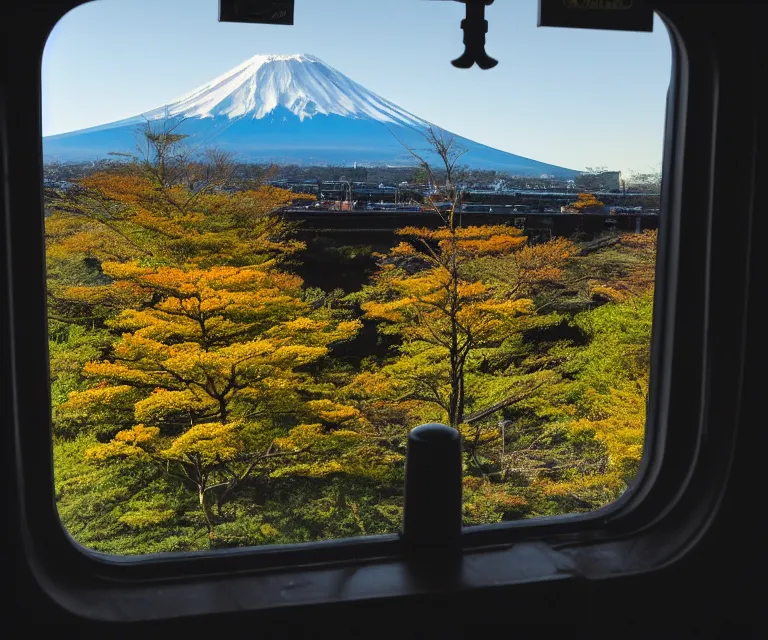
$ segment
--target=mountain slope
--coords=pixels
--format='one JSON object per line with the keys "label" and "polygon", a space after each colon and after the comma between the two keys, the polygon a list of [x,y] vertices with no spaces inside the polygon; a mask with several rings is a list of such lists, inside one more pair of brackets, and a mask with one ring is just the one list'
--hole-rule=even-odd
{"label": "mountain slope", "polygon": [[[423,133],[430,124],[358,84],[314,56],[304,54],[290,56],[258,55],[173,102],[136,117],[83,130],[45,137],[43,143],[45,160],[88,160],[103,157],[111,152],[132,153],[136,151],[137,131],[147,122],[161,124],[167,120],[179,123],[175,131],[189,135],[188,143],[199,148],[211,146],[236,153],[240,161],[310,164],[363,164],[413,165],[414,161],[403,144],[435,159],[425,146]],[[468,151],[463,160],[472,167],[502,170],[521,175],[553,174],[559,177],[571,177],[578,172],[502,151],[456,136],[457,143]]]}

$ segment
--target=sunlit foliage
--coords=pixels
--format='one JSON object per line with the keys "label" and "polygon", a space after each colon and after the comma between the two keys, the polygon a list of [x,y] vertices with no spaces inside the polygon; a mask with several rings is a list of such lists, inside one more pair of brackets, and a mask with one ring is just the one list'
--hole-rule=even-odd
{"label": "sunlit foliage", "polygon": [[[278,211],[292,200],[291,192],[235,179],[232,158],[215,151],[193,157],[174,130],[146,130],[144,155],[78,181],[77,187],[49,198],[46,236],[56,498],[63,523],[79,542],[104,552],[126,554],[301,541],[397,531],[401,522],[404,454],[408,430],[424,421],[442,421],[461,431],[464,451],[464,522],[468,525],[596,509],[619,497],[636,475],[642,454],[647,401],[656,233],[605,235],[586,242],[560,238],[532,245],[522,230],[506,224],[463,226],[457,213],[462,194],[456,186],[461,150],[434,132],[431,143],[445,163],[439,181],[428,165],[421,169],[439,189],[436,200],[452,202],[449,209],[435,207],[435,226],[401,228],[393,248],[375,256],[375,272],[360,292],[308,288],[296,273],[304,247]],[[365,322],[381,338],[375,354],[351,361],[337,355],[359,335]],[[577,210],[602,205],[593,197],[579,195]]]}

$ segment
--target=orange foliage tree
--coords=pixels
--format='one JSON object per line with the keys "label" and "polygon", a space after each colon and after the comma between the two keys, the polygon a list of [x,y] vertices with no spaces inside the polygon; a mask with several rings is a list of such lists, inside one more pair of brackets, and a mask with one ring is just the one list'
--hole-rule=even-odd
{"label": "orange foliage tree", "polygon": [[582,212],[592,210],[597,210],[603,207],[604,203],[597,198],[594,194],[588,193],[579,193],[577,197],[577,201],[569,204],[568,208],[576,210],[578,212]]}
{"label": "orange foliage tree", "polygon": [[[300,295],[301,280],[264,264],[247,267],[224,266],[207,268],[143,267],[135,263],[102,263],[103,271],[114,281],[110,286],[72,288],[67,292],[70,298],[112,296],[112,289],[130,289],[138,305],[126,308],[106,324],[120,335],[108,359],[86,363],[84,374],[93,382],[89,389],[72,392],[59,409],[63,422],[79,423],[81,429],[98,428],[103,435],[120,429],[109,441],[91,448],[87,454],[96,461],[128,456],[155,465],[159,471],[195,489],[211,536],[216,519],[235,490],[254,475],[267,476],[278,469],[277,462],[309,453],[338,451],[341,445],[356,443],[357,427],[364,426],[356,410],[333,402],[305,369],[326,356],[330,345],[353,337],[358,328],[358,320],[340,321],[310,310]],[[309,471],[321,475],[330,462],[321,455],[312,457]],[[88,424],[102,412],[107,424]]]}
{"label": "orange foliage tree", "polygon": [[182,142],[184,137],[167,131],[155,132],[149,127],[143,133],[148,146],[144,156],[107,171],[97,172],[79,180],[74,188],[58,193],[47,202],[46,237],[49,309],[52,317],[67,322],[93,322],[104,318],[111,310],[67,299],[64,293],[73,283],[106,284],[110,280],[97,268],[100,262],[137,260],[146,265],[241,266],[286,259],[305,246],[291,237],[292,226],[279,215],[279,209],[290,203],[294,194],[250,180],[234,180],[235,165],[228,155],[212,151],[192,159]]}
{"label": "orange foliage tree", "polygon": [[[430,142],[442,159],[447,179],[442,197],[452,202],[446,211],[429,202],[441,222],[437,229],[407,227],[397,232],[408,239],[380,257],[379,269],[370,285],[357,297],[366,318],[377,321],[381,332],[396,335],[400,342],[396,355],[380,367],[363,372],[350,385],[347,392],[357,400],[375,423],[377,411],[389,421],[398,410],[407,427],[426,421],[442,421],[462,431],[468,458],[482,474],[483,464],[478,457],[478,449],[487,439],[496,437],[498,417],[503,410],[527,398],[558,377],[545,361],[526,358],[521,336],[527,330],[549,321],[536,316],[536,291],[546,283],[556,283],[564,277],[564,267],[575,247],[564,239],[529,247],[521,230],[508,225],[462,226],[457,206],[461,195],[455,185],[457,152],[452,141],[433,133]],[[389,405],[389,411],[381,411],[382,403]]]}
{"label": "orange foliage tree", "polygon": [[[88,310],[114,338],[101,359],[88,359],[82,370],[83,379],[55,409],[57,433],[63,436],[90,434],[102,441],[87,450],[89,460],[107,464],[124,458],[143,465],[195,492],[212,545],[216,523],[227,519],[226,505],[243,485],[289,474],[319,476],[351,469],[364,474],[365,422],[357,409],[334,401],[334,385],[321,382],[314,372],[334,345],[354,337],[360,324],[327,308],[308,304],[299,277],[280,271],[280,263],[304,245],[288,237],[289,228],[275,211],[293,197],[288,191],[261,186],[231,193],[223,189],[230,175],[226,157],[213,154],[207,164],[173,152],[180,137],[146,135],[153,152],[152,159],[82,179],[77,188],[54,201],[47,227],[51,306],[63,308],[70,322],[79,320],[71,309]],[[70,267],[82,260],[91,260],[91,278]],[[136,512],[124,522],[147,523],[154,515]]]}

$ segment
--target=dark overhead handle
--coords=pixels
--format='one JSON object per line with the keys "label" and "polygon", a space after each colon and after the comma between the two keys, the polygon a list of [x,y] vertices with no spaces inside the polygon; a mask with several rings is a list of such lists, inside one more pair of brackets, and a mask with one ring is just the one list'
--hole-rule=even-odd
{"label": "dark overhead handle", "polygon": [[485,7],[493,3],[493,0],[457,0],[466,4],[466,18],[461,21],[461,28],[464,32],[463,42],[465,46],[465,51],[460,57],[452,61],[453,65],[459,68],[469,68],[476,64],[485,71],[497,65],[498,61],[489,56],[485,50],[486,39],[485,35],[488,30],[488,22],[485,18]]}

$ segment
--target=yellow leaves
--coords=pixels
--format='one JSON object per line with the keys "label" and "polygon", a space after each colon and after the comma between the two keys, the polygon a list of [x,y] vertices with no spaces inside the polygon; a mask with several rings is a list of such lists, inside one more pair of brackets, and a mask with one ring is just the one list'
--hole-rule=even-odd
{"label": "yellow leaves", "polygon": [[592,284],[591,291],[592,296],[601,297],[613,302],[620,302],[625,300],[629,297],[629,293],[626,291],[621,291],[608,286],[597,284]]}
{"label": "yellow leaves", "polygon": [[525,241],[522,230],[514,227],[503,225],[484,225],[480,226],[457,227],[452,231],[447,227],[441,227],[437,229],[433,229],[412,227],[404,227],[397,231],[398,235],[410,236],[433,241],[448,240],[455,236],[458,240],[471,240],[488,239],[494,237],[515,237],[520,238]]}
{"label": "yellow leaves", "polygon": [[260,266],[242,267],[227,267],[221,266],[207,269],[203,271],[192,271],[192,279],[199,279],[201,285],[207,285],[214,289],[223,289],[231,291],[247,291],[255,289],[269,289],[275,291],[283,291],[296,290],[301,286],[302,282],[298,276],[274,271],[269,271]]}
{"label": "yellow leaves", "polygon": [[329,434],[329,439],[338,440],[352,440],[360,438],[360,434],[355,431],[347,429],[336,429]]}
{"label": "yellow leaves", "polygon": [[319,331],[324,329],[330,324],[326,321],[321,321],[305,317],[300,317],[283,324],[283,327],[290,332],[311,331]]}
{"label": "yellow leaves", "polygon": [[[504,225],[484,225],[478,226],[461,227],[456,230],[456,234],[459,239],[469,239],[488,238],[502,236],[516,237],[524,240],[526,239],[521,229],[515,227]],[[441,229],[436,237],[447,238],[450,234],[447,229]]]}
{"label": "yellow leaves", "polygon": [[70,301],[88,304],[104,304],[115,307],[130,307],[137,306],[149,297],[147,290],[140,287],[130,282],[118,282],[111,285],[97,286],[86,286],[68,287],[60,294],[62,298]]}
{"label": "yellow leaves", "polygon": [[569,255],[571,244],[560,244],[544,256],[540,250],[525,249],[526,238],[519,229],[503,225],[429,229],[409,227],[398,231],[403,235],[414,237],[432,247],[421,246],[419,242],[401,244],[390,252],[390,256],[407,255],[422,255],[427,263],[437,265],[409,275],[382,266],[375,283],[377,295],[372,295],[361,306],[367,318],[393,323],[404,337],[445,346],[452,342],[451,332],[458,331],[460,343],[471,334],[474,341],[489,339],[509,318],[534,312],[533,302],[527,296],[506,297],[505,292],[510,288],[500,282],[484,278],[470,268],[477,258],[526,252],[528,263],[536,256],[542,262],[558,254],[561,262]]}
{"label": "yellow leaves", "polygon": [[197,424],[172,441],[171,446],[159,453],[162,457],[172,460],[185,461],[196,458],[206,464],[210,464],[219,460],[226,461],[233,459],[238,453],[241,447],[241,443],[236,436],[237,429],[241,426],[239,422],[226,423],[213,422]]}
{"label": "yellow leaves", "polygon": [[113,350],[116,357],[123,360],[136,362],[150,358],[156,360],[162,360],[168,358],[174,350],[176,350],[187,347],[186,343],[170,347],[162,342],[162,338],[158,340],[142,335],[140,331],[132,334],[128,333],[123,334],[122,339],[115,344]]}
{"label": "yellow leaves", "polygon": [[133,392],[133,387],[126,385],[120,385],[109,387],[98,387],[79,392],[75,391],[69,393],[67,401],[60,406],[66,410],[75,410],[86,409],[94,405],[108,406],[118,402]]}
{"label": "yellow leaves", "polygon": [[476,304],[476,310],[486,312],[507,318],[510,318],[522,315],[534,314],[535,308],[533,301],[527,298],[521,298],[517,299],[509,299],[503,300],[492,299]]}
{"label": "yellow leaves", "polygon": [[[184,236],[185,232],[184,224],[179,224],[185,221],[182,219],[171,219],[164,215],[157,215],[145,210],[139,210],[133,217],[133,223],[139,225],[145,229],[157,232],[166,237],[173,238],[180,238]],[[200,221],[199,215],[196,220]],[[190,217],[186,216],[188,222]]]}
{"label": "yellow leaves", "polygon": [[[306,405],[321,419],[326,422],[337,424],[352,422],[358,423],[364,421],[361,412],[356,408],[348,405],[344,405],[327,399],[321,400],[309,401]],[[337,430],[336,435],[339,435]]]}
{"label": "yellow leaves", "polygon": [[[504,254],[509,253],[524,246],[527,239],[528,238],[509,234],[501,234],[491,236],[460,240],[457,244],[457,250],[462,253],[474,256],[482,256]],[[449,250],[448,240],[443,240],[440,247],[445,250]]]}
{"label": "yellow leaves", "polygon": [[155,269],[140,266],[137,262],[124,262],[103,261],[101,267],[103,272],[107,275],[116,280],[123,279],[135,280],[142,276],[153,273]]}
{"label": "yellow leaves", "polygon": [[363,325],[358,319],[338,322],[326,319],[316,319],[305,317],[301,317],[274,325],[266,334],[275,339],[277,343],[284,344],[288,342],[307,347],[324,348],[333,343],[348,340],[354,337]]}
{"label": "yellow leaves", "polygon": [[317,423],[314,424],[301,424],[291,429],[287,436],[275,439],[273,444],[284,451],[298,452],[307,451],[311,449],[319,451],[333,451],[361,438],[360,434],[355,431],[347,429],[340,429],[326,433],[322,425]]}
{"label": "yellow leaves", "polygon": [[621,244],[627,247],[642,251],[654,257],[657,245],[658,235],[657,230],[646,230],[641,233],[630,233],[622,234],[620,238]]}
{"label": "yellow leaves", "polygon": [[405,296],[422,297],[426,297],[440,290],[445,290],[450,284],[450,274],[446,271],[442,269],[431,269],[409,277],[398,280],[392,282],[393,286],[402,292]]}
{"label": "yellow leaves", "polygon": [[338,322],[334,331],[330,333],[333,341],[339,341],[353,338],[362,327],[362,322],[356,319],[354,320]]}
{"label": "yellow leaves", "polygon": [[136,446],[147,443],[157,436],[160,430],[156,427],[147,427],[142,424],[139,424],[130,430],[122,431],[115,435],[114,441]]}
{"label": "yellow leaves", "polygon": [[490,288],[484,283],[480,281],[475,282],[458,282],[457,291],[460,298],[467,299],[474,298],[490,291]]}
{"label": "yellow leaves", "polygon": [[126,457],[133,457],[140,458],[146,456],[159,432],[158,427],[147,427],[140,423],[131,429],[118,432],[111,442],[90,447],[86,452],[86,457],[96,461],[104,461],[111,458]]}
{"label": "yellow leaves", "polygon": [[271,335],[288,337],[307,346],[325,345],[335,341],[348,339],[354,336],[361,326],[360,320],[353,320],[336,322],[326,319],[317,319],[303,316],[275,325],[270,331]]}
{"label": "yellow leaves", "polygon": [[161,388],[156,390],[145,398],[135,403],[134,408],[134,416],[137,421],[157,421],[168,415],[183,412],[189,415],[205,413],[215,413],[218,409],[218,404],[204,392],[195,392],[190,389],[178,391],[171,391]]}
{"label": "yellow leaves", "polygon": [[475,435],[475,429],[471,424],[463,423],[458,426],[458,430],[461,435],[462,440],[472,440]]}
{"label": "yellow leaves", "polygon": [[225,347],[212,351],[199,350],[195,352],[195,356],[203,366],[213,369],[231,370],[233,365],[246,363],[255,359],[266,358],[271,359],[279,350],[273,341],[264,339],[245,342],[235,342]]}
{"label": "yellow leaves", "polygon": [[128,204],[136,204],[155,194],[156,190],[148,180],[136,174],[105,172],[98,172],[79,180],[78,184],[83,188],[98,191],[104,198],[111,199]]}
{"label": "yellow leaves", "polygon": [[556,282],[562,279],[564,274],[563,270],[569,259],[576,255],[577,249],[576,244],[565,238],[555,238],[547,242],[522,248],[515,256],[518,268],[520,272],[519,276],[521,280],[529,285]]}
{"label": "yellow leaves", "polygon": [[430,229],[426,228],[421,228],[405,226],[395,232],[399,235],[406,236],[412,236],[418,238],[428,239],[432,239],[434,231]]}
{"label": "yellow leaves", "polygon": [[315,444],[324,436],[322,425],[318,424],[302,424],[292,428],[287,436],[282,438],[276,438],[274,442],[277,447],[285,450],[297,452],[305,449]]}
{"label": "yellow leaves", "polygon": [[58,224],[61,219],[61,214],[57,212],[55,221],[50,218],[46,221],[46,235],[47,257],[52,258],[65,258],[75,255],[81,255],[103,259],[128,259],[136,255],[136,245],[129,239],[112,229],[103,230],[96,225],[71,217],[63,219],[72,224]]}
{"label": "yellow leaves", "polygon": [[[635,470],[641,461],[645,431],[645,400],[643,394],[638,394],[636,389],[624,388],[611,388],[605,393],[600,393],[593,389],[586,391],[584,402],[589,411],[587,416],[568,423],[569,430],[574,434],[582,430],[589,430],[595,433],[595,438],[604,444],[608,455],[608,473],[615,473],[620,480],[626,475],[625,470]],[[647,385],[647,380],[640,385]]]}
{"label": "yellow leaves", "polygon": [[148,384],[155,384],[156,377],[141,370],[132,368],[124,364],[113,363],[106,361],[92,362],[86,363],[83,370],[84,374],[90,377],[102,378],[134,386]]}
{"label": "yellow leaves", "polygon": [[606,498],[610,500],[615,494],[623,488],[624,483],[618,473],[606,473],[579,475],[567,480],[553,481],[544,479],[538,480],[534,485],[547,496],[558,497],[578,496],[583,493],[596,491],[608,494]]}
{"label": "yellow leaves", "polygon": [[[148,354],[148,367],[153,362],[162,365],[158,378],[172,382],[177,380],[186,385],[193,385],[197,388],[207,388],[209,393],[215,393],[215,390],[224,388],[230,378],[242,375],[247,376],[266,363],[271,364],[275,362],[296,362],[296,354],[284,355],[276,355],[279,350],[271,340],[253,340],[248,342],[239,342],[214,350],[206,350],[194,342],[184,343],[163,348],[164,352],[157,351],[153,354]],[[137,339],[135,335],[124,339],[123,344]]]}
{"label": "yellow leaves", "polygon": [[589,193],[579,193],[577,197],[577,201],[568,205],[570,207],[581,211],[592,208],[600,208],[604,206],[603,202],[597,199],[596,195]]}
{"label": "yellow leaves", "polygon": [[[399,256],[397,257],[418,255],[418,253],[414,247],[410,244],[406,242],[400,242],[399,244],[390,250],[390,255],[393,256]],[[376,257],[382,257],[382,254],[376,254]]]}
{"label": "yellow leaves", "polygon": [[561,237],[556,237],[544,243],[524,247],[517,255],[517,259],[522,268],[533,269],[537,269],[546,266],[562,266],[566,260],[576,254],[578,248],[571,240]]}
{"label": "yellow leaves", "polygon": [[273,352],[269,360],[271,364],[286,367],[296,367],[304,365],[317,360],[327,354],[328,350],[324,347],[312,347],[300,345],[281,346]]}
{"label": "yellow leaves", "polygon": [[[433,230],[424,228],[406,227],[399,230],[397,234],[414,237],[418,240],[438,243],[441,253],[450,254],[455,250],[459,255],[476,257],[490,255],[506,254],[521,248],[525,245],[527,239],[518,228],[502,225],[458,227],[453,230],[446,227]],[[422,249],[402,242],[391,254],[396,256],[411,255]]]}
{"label": "yellow leaves", "polygon": [[79,188],[56,198],[50,205],[54,212],[47,245],[50,256],[65,256],[74,252],[108,260],[124,261],[148,257],[159,262],[176,266],[261,263],[292,254],[304,247],[302,242],[285,237],[290,227],[275,211],[292,202],[295,194],[271,186],[232,193],[214,192],[215,183],[223,176],[213,176],[194,163],[187,163],[181,185],[179,167],[170,169],[171,176],[160,177],[158,170],[139,164],[93,174],[79,181]]}
{"label": "yellow leaves", "polygon": [[140,266],[136,263],[103,263],[105,274],[119,280],[111,287],[103,287],[107,292],[118,287],[132,286],[143,292],[146,299],[151,291],[163,295],[151,308],[139,311],[127,309],[114,324],[133,330],[147,329],[144,335],[158,339],[180,337],[201,342],[226,340],[231,333],[241,333],[243,327],[233,326],[234,322],[260,319],[255,314],[275,313],[280,314],[302,310],[301,302],[296,298],[302,281],[293,275],[267,271],[262,267],[216,267],[208,269],[165,267],[152,268]]}
{"label": "yellow leaves", "polygon": [[256,265],[245,267],[217,266],[204,269],[189,267],[144,267],[135,262],[120,263],[114,262],[103,262],[102,267],[105,274],[116,280],[129,280],[143,287],[158,289],[180,298],[196,295],[200,297],[212,296],[220,292],[268,292],[272,297],[298,291],[302,283],[301,279],[297,276],[269,270],[268,265]]}
{"label": "yellow leaves", "polygon": [[347,391],[356,396],[369,397],[384,397],[388,395],[393,388],[393,382],[391,378],[381,373],[379,370],[375,372],[363,372],[354,377],[352,381],[347,387]]}
{"label": "yellow leaves", "polygon": [[[295,390],[296,382],[292,377],[285,376],[287,377],[265,377],[261,382],[261,384],[264,388],[274,392],[283,390],[286,391]],[[258,397],[259,394],[252,394],[250,389],[245,389],[241,392],[243,397],[254,398]]]}
{"label": "yellow leaves", "polygon": [[311,463],[302,463],[286,466],[273,471],[269,477],[276,478],[291,476],[297,476],[319,478],[326,477],[333,474],[345,472],[345,468],[340,461],[332,460]]}
{"label": "yellow leaves", "polygon": [[369,319],[375,319],[384,320],[392,322],[398,322],[404,319],[402,311],[413,307],[412,306],[418,300],[410,298],[401,298],[391,302],[384,303],[373,301],[362,304],[361,309]]}

